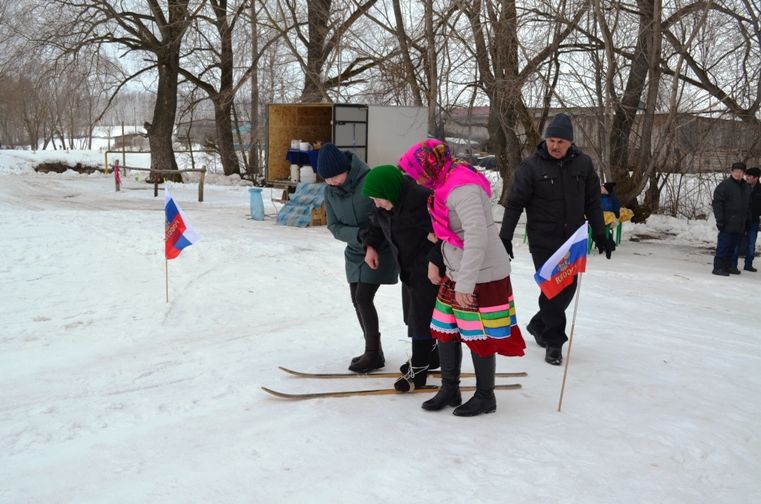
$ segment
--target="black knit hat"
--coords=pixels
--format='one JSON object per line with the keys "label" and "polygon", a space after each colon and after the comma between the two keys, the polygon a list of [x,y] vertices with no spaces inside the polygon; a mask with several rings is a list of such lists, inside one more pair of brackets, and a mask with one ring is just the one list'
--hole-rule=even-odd
{"label": "black knit hat", "polygon": [[734,162],[731,166],[731,170],[729,171],[741,170],[746,173],[746,167],[745,163],[741,162]]}
{"label": "black knit hat", "polygon": [[550,122],[545,131],[545,138],[558,138],[567,140],[573,142],[573,128],[570,117],[563,113],[558,113]]}
{"label": "black knit hat", "polygon": [[317,168],[318,174],[324,179],[332,178],[342,173],[347,172],[351,169],[351,164],[346,155],[342,152],[332,143],[326,143],[321,147],[318,155]]}
{"label": "black knit hat", "polygon": [[761,176],[761,169],[758,167],[753,167],[748,169],[747,169],[745,173],[746,175],[753,176],[757,178]]}

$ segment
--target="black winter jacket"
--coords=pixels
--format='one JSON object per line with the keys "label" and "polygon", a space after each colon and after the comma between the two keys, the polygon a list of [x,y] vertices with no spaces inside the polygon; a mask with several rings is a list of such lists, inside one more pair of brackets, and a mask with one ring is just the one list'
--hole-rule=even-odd
{"label": "black winter jacket", "polygon": [[714,192],[712,205],[717,227],[723,231],[734,233],[741,233],[745,232],[745,224],[748,217],[749,209],[751,187],[743,180],[736,180],[729,176],[717,186]]}
{"label": "black winter jacket", "polygon": [[428,277],[428,263],[432,262],[442,267],[442,260],[439,246],[428,240],[428,235],[433,232],[427,204],[431,191],[417,184],[409,177],[405,175],[403,179],[399,199],[390,211],[376,207],[370,217],[371,224],[363,240],[365,246],[377,247],[384,243],[389,244],[398,265],[403,286],[402,290],[404,322],[408,325],[408,337],[430,337],[430,324],[438,290],[438,286],[431,283]]}
{"label": "black winter jacket", "polygon": [[517,170],[508,199],[499,236],[505,241],[512,241],[515,228],[524,207],[527,215],[527,234],[531,254],[552,254],[588,219],[594,236],[604,235],[604,222],[600,202],[600,182],[590,157],[572,144],[566,156],[559,160],[550,156],[544,141],[539,144],[535,153],[521,163]]}
{"label": "black winter jacket", "polygon": [[423,277],[427,283],[427,269],[429,260],[437,254],[432,250],[435,246],[428,238],[428,234],[433,232],[431,221],[428,211],[427,202],[431,191],[417,184],[409,177],[405,175],[403,179],[399,199],[390,212],[376,207],[370,217],[371,225],[364,239],[365,246],[372,246],[377,248],[385,243],[389,243],[400,270],[400,277],[403,282],[409,284],[413,273],[423,273]]}
{"label": "black winter jacket", "polygon": [[751,190],[750,197],[749,217],[751,223],[756,223],[758,224],[761,217],[761,183],[757,183]]}

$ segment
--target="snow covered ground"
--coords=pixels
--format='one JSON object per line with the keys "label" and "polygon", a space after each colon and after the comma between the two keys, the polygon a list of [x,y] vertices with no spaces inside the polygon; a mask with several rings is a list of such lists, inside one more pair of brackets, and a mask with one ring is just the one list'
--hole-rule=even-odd
{"label": "snow covered ground", "polygon": [[[543,363],[543,351],[529,339],[525,358],[498,358],[498,371],[527,371],[522,390],[498,392],[498,412],[474,418],[457,418],[448,410],[432,414],[419,408],[426,396],[408,395],[289,402],[266,395],[259,386],[294,392],[390,387],[390,379],[304,380],[277,371],[278,364],[309,371],[342,371],[363,346],[344,279],[342,248],[324,227],[303,229],[277,226],[269,190],[265,190],[266,220],[250,220],[246,186],[207,185],[204,203],[197,203],[195,184],[171,188],[202,239],[169,264],[170,302],[164,302],[163,203],[148,186],[130,180],[119,194],[107,175],[39,175],[0,151],[0,503],[132,503],[136,502],[291,503],[479,502],[498,503],[753,503],[761,493],[760,395],[761,272],[723,278],[711,275],[713,222],[651,218],[647,225],[625,226],[623,243],[610,261],[594,254],[582,281],[579,310],[563,410],[556,412],[563,369]],[[409,357],[397,286],[382,287],[377,295],[388,371]],[[512,278],[522,327],[535,311],[537,294],[528,248],[517,239]],[[662,239],[630,241],[636,233]]]}

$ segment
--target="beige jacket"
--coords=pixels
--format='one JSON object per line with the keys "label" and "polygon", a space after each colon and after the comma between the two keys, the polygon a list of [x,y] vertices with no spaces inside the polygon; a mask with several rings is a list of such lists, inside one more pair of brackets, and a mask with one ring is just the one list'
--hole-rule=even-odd
{"label": "beige jacket", "polygon": [[448,276],[456,283],[455,291],[472,295],[477,283],[484,283],[502,279],[508,277],[511,271],[509,257],[498,235],[498,229],[494,223],[490,200],[481,188],[475,185],[464,185],[451,191],[446,203],[449,213],[449,223],[451,228],[464,242],[463,250],[444,242],[442,246],[442,253]]}

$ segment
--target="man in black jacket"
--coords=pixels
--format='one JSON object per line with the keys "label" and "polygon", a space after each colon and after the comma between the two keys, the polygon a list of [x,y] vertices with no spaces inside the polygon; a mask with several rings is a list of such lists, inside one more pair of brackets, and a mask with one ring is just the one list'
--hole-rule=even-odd
{"label": "man in black jacket", "polygon": [[734,162],[731,167],[730,175],[717,186],[714,192],[712,205],[718,231],[717,245],[712,274],[723,276],[729,276],[729,274],[740,274],[740,270],[732,262],[734,252],[742,238],[744,232],[749,210],[750,186],[742,179],[747,167],[741,162]]}
{"label": "man in black jacket", "polygon": [[[544,141],[539,144],[535,153],[521,163],[517,171],[507,203],[501,229],[500,236],[511,258],[513,257],[512,240],[515,228],[524,207],[527,215],[526,232],[534,266],[538,270],[563,243],[587,220],[591,226],[595,243],[600,253],[604,252],[609,260],[612,252],[611,243],[607,240],[600,202],[600,182],[590,158],[573,144],[573,129],[571,120],[566,114],[560,113],[553,118],[546,129]],[[540,346],[546,348],[545,361],[554,365],[562,364],[562,345],[568,340],[565,331],[566,321],[565,310],[570,304],[576,289],[576,278],[572,284],[550,300],[542,293],[539,297],[539,310],[526,327]]]}
{"label": "man in black jacket", "polygon": [[[761,169],[758,167],[751,167],[745,173],[745,180],[751,189],[748,219],[745,226],[745,250],[744,271],[757,272],[758,270],[753,266],[753,262],[755,254],[755,249],[761,216],[761,184],[759,184],[759,177],[761,177]],[[735,266],[737,266],[740,250],[739,245],[736,249],[733,257]]]}

